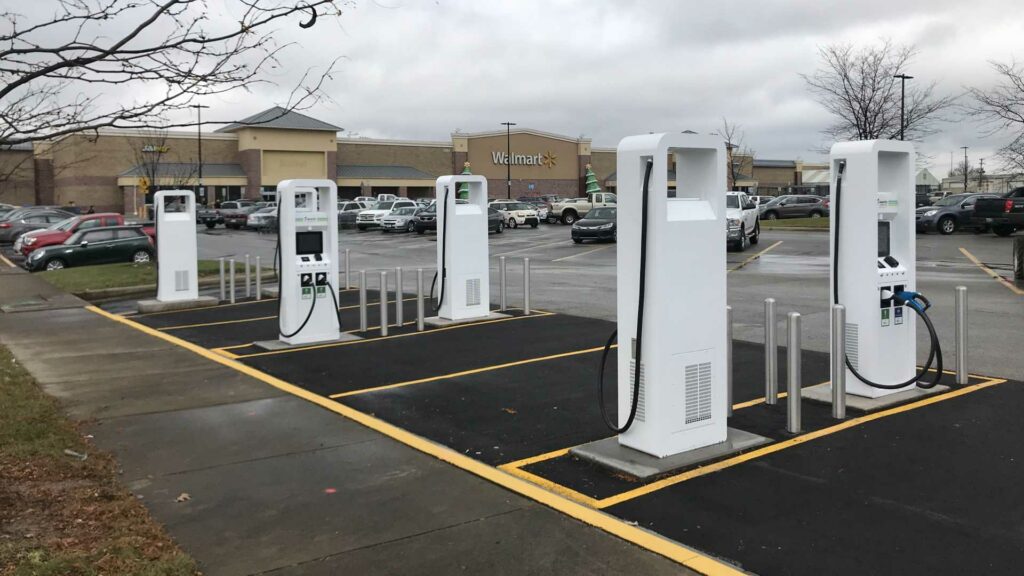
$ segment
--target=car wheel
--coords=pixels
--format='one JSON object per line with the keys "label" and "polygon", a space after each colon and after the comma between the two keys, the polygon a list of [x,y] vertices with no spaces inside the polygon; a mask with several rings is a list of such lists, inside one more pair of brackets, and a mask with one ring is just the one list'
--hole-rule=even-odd
{"label": "car wheel", "polygon": [[415,225],[413,222],[409,222],[406,228],[407,232],[411,232],[415,231]]}
{"label": "car wheel", "polygon": [[504,222],[499,220],[497,224],[495,229],[495,233],[499,234],[503,232],[504,228]]}
{"label": "car wheel", "polygon": [[577,214],[572,211],[566,211],[563,215],[561,219],[563,224],[570,225],[577,221]]}
{"label": "car wheel", "polygon": [[810,218],[815,219],[820,218],[822,217],[822,213],[817,211],[812,211],[809,215]]}
{"label": "car wheel", "polygon": [[360,232],[366,231],[366,226],[360,225],[358,225],[357,228]]}
{"label": "car wheel", "polygon": [[509,224],[508,222],[509,227],[513,229],[517,229],[518,227],[518,223],[517,221],[514,217],[509,219]]}
{"label": "car wheel", "polygon": [[752,236],[750,236],[749,241],[751,245],[757,245],[759,241],[759,237],[760,231],[759,222],[756,222],[755,225],[754,232]]}
{"label": "car wheel", "polygon": [[559,220],[558,216],[553,215],[549,215],[546,221],[550,224],[556,224],[560,221]]}
{"label": "car wheel", "polygon": [[208,229],[213,229],[216,227],[216,223],[214,222],[206,222],[205,225]]}
{"label": "car wheel", "polygon": [[530,226],[535,229],[538,227],[539,223],[531,223]]}
{"label": "car wheel", "polygon": [[1006,237],[1011,235],[1014,231],[1014,227],[1010,225],[993,225],[992,228],[993,233],[1001,237]]}
{"label": "car wheel", "polygon": [[573,238],[573,242],[577,244],[578,244],[582,243],[582,239],[578,238]]}
{"label": "car wheel", "polygon": [[135,264],[140,264],[147,263],[151,261],[151,256],[149,252],[145,250],[138,250],[133,253],[131,258],[131,262]]}
{"label": "car wheel", "polygon": [[947,216],[940,219],[938,223],[937,227],[940,233],[944,235],[949,235],[955,232],[957,228],[957,224],[954,218],[950,216]]}
{"label": "car wheel", "polygon": [[777,213],[773,211],[769,211],[764,214],[764,219],[771,220],[776,220],[778,219],[778,215]]}
{"label": "car wheel", "polygon": [[66,263],[62,260],[58,258],[54,258],[46,262],[45,269],[48,271],[64,269],[66,267]]}

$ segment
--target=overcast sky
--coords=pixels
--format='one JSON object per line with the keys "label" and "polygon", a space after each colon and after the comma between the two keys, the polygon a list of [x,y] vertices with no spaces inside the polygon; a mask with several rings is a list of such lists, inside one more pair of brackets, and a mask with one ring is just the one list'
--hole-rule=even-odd
{"label": "overcast sky", "polygon": [[[755,2],[725,1],[520,0],[505,2],[463,0],[359,0],[338,22],[324,20],[307,32],[289,23],[277,37],[297,44],[285,52],[283,68],[275,81],[288,88],[308,66],[323,66],[336,55],[344,58],[326,90],[334,100],[311,109],[309,114],[367,137],[446,140],[454,129],[471,132],[499,129],[501,121],[567,135],[592,137],[595,146],[613,147],[627,134],[690,129],[702,133],[718,130],[723,115],[744,128],[747,143],[763,158],[820,160],[821,132],[831,118],[809,95],[799,74],[813,71],[818,64],[816,47],[836,40],[868,45],[885,36],[898,43],[916,44],[921,52],[907,72],[922,82],[937,81],[941,93],[960,93],[966,85],[988,85],[996,80],[987,60],[1024,59],[1024,13],[1018,0],[922,1],[895,0]],[[957,120],[921,144],[922,151],[932,156],[932,168],[940,178],[948,172],[950,152],[970,145],[972,164],[982,157],[992,158],[1002,139],[982,137],[978,125]],[[211,101],[210,118],[236,119],[282,101],[286,94],[265,86],[251,94],[241,93]]]}

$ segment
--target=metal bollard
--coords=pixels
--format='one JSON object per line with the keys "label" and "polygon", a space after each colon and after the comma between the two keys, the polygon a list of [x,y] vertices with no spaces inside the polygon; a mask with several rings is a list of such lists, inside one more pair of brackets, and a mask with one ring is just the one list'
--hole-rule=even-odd
{"label": "metal bollard", "polygon": [[419,268],[417,271],[417,290],[416,299],[417,321],[417,331],[421,332],[425,330],[424,319],[424,310],[423,287],[423,269]]}
{"label": "metal bollard", "polygon": [[235,261],[232,257],[228,262],[230,270],[229,271],[229,281],[230,303],[234,304],[236,299],[235,280]]}
{"label": "metal bollard", "polygon": [[835,303],[832,307],[831,328],[831,374],[832,414],[833,418],[841,420],[846,418],[846,398],[845,335],[845,306]]}
{"label": "metal bollard", "polygon": [[524,303],[523,307],[524,311],[524,315],[531,315],[530,298],[530,259],[527,257],[523,257],[523,277]]}
{"label": "metal bollard", "polygon": [[1024,282],[1024,237],[1019,236],[1014,238],[1013,251],[1013,266],[1014,280],[1017,282]]}
{"label": "metal bollard", "polygon": [[797,312],[789,312],[788,317],[787,368],[787,431],[792,434],[798,434],[801,429],[801,339],[801,315]]}
{"label": "metal bollard", "polygon": [[225,258],[223,257],[218,258],[219,262],[219,299],[222,303],[226,298],[226,293],[225,262]]}
{"label": "metal bollard", "polygon": [[726,365],[727,387],[727,415],[732,417],[733,413],[733,312],[731,306],[726,305]]}
{"label": "metal bollard", "polygon": [[765,403],[769,405],[777,405],[778,382],[776,324],[775,303],[775,298],[766,298],[764,307],[765,313]]}
{"label": "metal bollard", "polygon": [[365,332],[368,330],[367,309],[366,275],[366,270],[359,270],[359,305],[360,327],[360,332]]}
{"label": "metal bollard", "polygon": [[246,253],[245,258],[245,294],[247,298],[251,297],[251,291],[252,287],[251,282],[250,259],[250,255]]}
{"label": "metal bollard", "polygon": [[968,295],[966,286],[956,286],[955,291],[955,318],[956,356],[956,382],[959,386],[968,384],[967,354],[968,350]]}
{"label": "metal bollard", "polygon": [[258,302],[262,299],[261,280],[262,273],[261,264],[261,257],[256,255],[255,264],[255,298]]}
{"label": "metal bollard", "polygon": [[380,306],[380,336],[388,336],[388,308],[387,304],[388,296],[387,271],[382,270],[379,274],[379,284],[380,288],[379,292]]}
{"label": "metal bollard", "polygon": [[503,312],[507,309],[507,290],[506,282],[507,262],[505,256],[499,256],[499,277],[500,311]]}
{"label": "metal bollard", "polygon": [[350,264],[350,249],[345,249],[344,254],[344,263],[345,285],[345,289],[347,290],[351,289]]}
{"label": "metal bollard", "polygon": [[397,267],[396,272],[395,305],[396,311],[395,318],[396,324],[399,328],[403,325],[404,319],[403,309],[404,293],[403,271],[401,267]]}

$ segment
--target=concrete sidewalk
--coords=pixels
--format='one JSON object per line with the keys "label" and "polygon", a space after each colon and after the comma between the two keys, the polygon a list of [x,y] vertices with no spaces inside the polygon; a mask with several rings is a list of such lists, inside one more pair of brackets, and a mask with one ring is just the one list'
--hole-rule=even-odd
{"label": "concrete sidewalk", "polygon": [[[85,310],[80,301],[58,294],[43,280],[27,274],[4,274],[0,287],[0,306],[18,304],[0,315],[0,339],[50,394],[59,398],[71,416],[84,422],[100,448],[114,452],[123,467],[125,482],[207,574],[444,574],[458,572],[500,574],[692,574],[681,566],[455,468],[328,411],[188,351]],[[188,501],[175,502],[182,493],[190,495]]]}

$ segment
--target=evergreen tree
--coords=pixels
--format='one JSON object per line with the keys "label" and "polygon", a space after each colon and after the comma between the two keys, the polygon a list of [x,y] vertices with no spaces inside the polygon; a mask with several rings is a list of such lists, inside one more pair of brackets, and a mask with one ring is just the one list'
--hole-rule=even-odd
{"label": "evergreen tree", "polygon": [[[457,199],[468,199],[469,195],[469,184],[465,182],[461,182],[459,186],[457,193]],[[464,175],[472,175],[470,168],[470,164],[468,161],[464,163],[464,169],[461,174]]]}
{"label": "evergreen tree", "polygon": [[587,164],[585,176],[586,178],[586,194],[599,193],[602,191],[597,179],[597,175],[593,172],[591,164]]}

